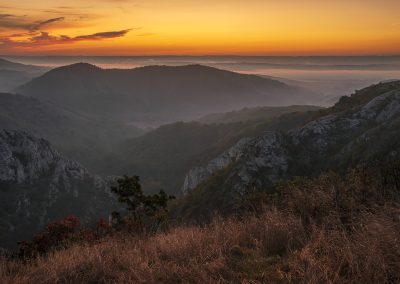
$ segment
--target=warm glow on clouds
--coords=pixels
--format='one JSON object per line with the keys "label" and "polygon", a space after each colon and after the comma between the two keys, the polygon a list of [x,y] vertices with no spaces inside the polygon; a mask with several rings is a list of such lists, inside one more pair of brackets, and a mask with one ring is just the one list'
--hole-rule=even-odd
{"label": "warm glow on clouds", "polygon": [[0,54],[60,54],[117,55],[180,54],[295,54],[400,54],[400,20],[398,16],[400,9],[400,1],[396,0],[345,0],[327,1],[305,0],[196,0],[71,0],[28,0],[0,0]]}

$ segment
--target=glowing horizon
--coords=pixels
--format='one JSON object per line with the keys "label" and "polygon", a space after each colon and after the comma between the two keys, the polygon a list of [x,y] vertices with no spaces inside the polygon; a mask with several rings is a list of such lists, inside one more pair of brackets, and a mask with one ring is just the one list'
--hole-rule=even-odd
{"label": "glowing horizon", "polygon": [[0,0],[0,53],[11,55],[27,54],[32,55],[203,55],[389,55],[400,54],[400,21],[397,16],[400,9],[400,1],[390,0],[376,1],[372,0],[336,1],[326,1],[306,0],[300,1],[278,0],[231,0],[228,5],[226,1],[210,0],[197,1],[183,0],[100,0],[70,1],[58,0],[18,1]]}

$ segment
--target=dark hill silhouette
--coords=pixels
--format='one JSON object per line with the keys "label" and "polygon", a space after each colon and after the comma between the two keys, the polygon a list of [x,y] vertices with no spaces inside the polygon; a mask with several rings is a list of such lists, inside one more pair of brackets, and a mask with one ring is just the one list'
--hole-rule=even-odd
{"label": "dark hill silhouette", "polygon": [[304,102],[307,94],[301,90],[272,79],[251,75],[241,74],[200,65],[173,66],[150,66],[132,69],[103,69],[93,65],[84,63],[79,63],[54,69],[24,85],[17,89],[19,93],[50,101],[85,113],[110,117],[131,121],[170,121],[180,119],[188,119],[211,112],[227,111],[241,108],[245,106],[270,105],[278,106]]}

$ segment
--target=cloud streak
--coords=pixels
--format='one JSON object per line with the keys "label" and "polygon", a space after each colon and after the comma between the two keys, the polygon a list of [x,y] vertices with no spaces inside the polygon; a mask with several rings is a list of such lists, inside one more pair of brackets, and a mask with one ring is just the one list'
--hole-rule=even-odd
{"label": "cloud streak", "polygon": [[98,41],[107,39],[111,39],[125,36],[131,29],[124,29],[126,30],[114,31],[100,32],[92,34],[76,36],[77,37],[70,37],[65,35],[55,36],[47,32],[42,31],[24,41],[14,40],[12,36],[8,37],[0,37],[0,49],[9,48],[28,48],[42,46],[48,46],[60,44],[69,44],[78,42],[83,41]]}
{"label": "cloud streak", "polygon": [[56,17],[58,18],[53,18],[43,21],[38,22],[32,25],[30,28],[31,31],[35,31],[39,30],[45,26],[46,26],[53,23],[60,22],[65,20],[65,17]]}
{"label": "cloud streak", "polygon": [[75,37],[74,40],[99,40],[104,39],[115,38],[125,36],[128,32],[132,30],[133,29],[126,29],[124,30],[118,31],[104,32],[94,33],[96,34],[84,35]]}
{"label": "cloud streak", "polygon": [[24,16],[17,16],[9,14],[0,14],[0,29],[10,29],[25,30],[31,32],[37,31],[48,25],[64,21],[65,17],[58,17],[40,21],[30,21]]}

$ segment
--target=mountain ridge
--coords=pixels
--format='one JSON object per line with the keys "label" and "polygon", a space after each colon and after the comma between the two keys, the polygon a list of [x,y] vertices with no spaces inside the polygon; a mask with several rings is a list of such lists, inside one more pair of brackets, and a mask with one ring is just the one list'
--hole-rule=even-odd
{"label": "mountain ridge", "polygon": [[21,71],[33,73],[45,71],[49,69],[50,68],[33,65],[28,65],[11,61],[1,58],[0,59],[0,69],[4,70],[8,70]]}
{"label": "mountain ridge", "polygon": [[37,76],[41,75],[45,72],[49,70],[49,68],[31,65],[27,65],[10,61],[0,58],[0,92],[14,92],[16,88],[28,82]]}
{"label": "mountain ridge", "polygon": [[[149,121],[153,120],[172,121],[194,118],[210,112],[219,112],[237,109],[245,106],[270,105],[283,105],[290,102],[304,101],[304,97],[309,97],[310,93],[295,87],[287,85],[278,81],[253,75],[242,74],[201,65],[169,66],[148,66],[131,69],[103,69],[87,63],[79,63],[56,68],[18,88],[18,93],[31,96],[86,113],[114,118],[126,121]],[[60,84],[66,87],[60,89]]]}

